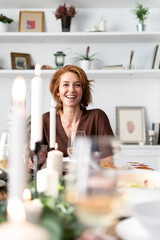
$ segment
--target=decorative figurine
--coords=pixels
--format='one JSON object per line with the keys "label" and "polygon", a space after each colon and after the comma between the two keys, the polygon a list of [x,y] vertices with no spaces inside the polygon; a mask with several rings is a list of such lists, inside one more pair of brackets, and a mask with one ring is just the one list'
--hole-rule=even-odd
{"label": "decorative figurine", "polygon": [[84,30],[87,32],[92,32],[96,31],[105,32],[106,30],[106,23],[107,21],[102,17],[104,16],[102,16],[99,21],[98,24],[89,29]]}

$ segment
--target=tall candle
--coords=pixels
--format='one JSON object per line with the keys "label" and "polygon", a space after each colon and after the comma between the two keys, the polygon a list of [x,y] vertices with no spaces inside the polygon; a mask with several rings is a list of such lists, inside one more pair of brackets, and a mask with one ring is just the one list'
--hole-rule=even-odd
{"label": "tall candle", "polygon": [[53,149],[55,145],[56,137],[56,110],[54,106],[54,102],[52,98],[51,102],[50,115],[50,149]]}
{"label": "tall candle", "polygon": [[31,144],[30,146],[32,151],[36,150],[35,149],[35,144],[42,141],[42,80],[40,76],[40,65],[36,64],[35,70],[35,74],[36,76],[32,79],[31,86]]}
{"label": "tall candle", "polygon": [[58,145],[56,142],[55,146],[55,150],[53,150],[49,152],[48,151],[47,164],[47,168],[53,169],[57,171],[59,175],[59,179],[62,175],[63,161],[63,152],[62,152],[56,149],[58,149]]}
{"label": "tall candle", "polygon": [[26,85],[25,80],[21,77],[17,77],[14,81],[12,89],[12,119],[11,140],[11,152],[9,162],[9,197],[16,197],[22,199],[24,187],[25,187],[25,169],[24,160],[24,156],[25,128],[25,109],[26,89]]}

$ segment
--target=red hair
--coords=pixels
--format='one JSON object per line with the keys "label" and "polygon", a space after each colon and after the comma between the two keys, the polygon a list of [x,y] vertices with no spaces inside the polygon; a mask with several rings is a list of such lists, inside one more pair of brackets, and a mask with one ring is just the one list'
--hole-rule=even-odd
{"label": "red hair", "polygon": [[57,70],[52,77],[50,83],[49,88],[51,93],[53,97],[57,103],[57,105],[56,107],[57,111],[63,111],[63,104],[61,100],[58,95],[61,76],[65,73],[70,72],[77,74],[79,78],[82,85],[82,93],[83,91],[82,98],[80,104],[80,108],[83,110],[85,110],[87,106],[91,103],[92,103],[91,86],[91,82],[94,80],[88,80],[86,73],[80,68],[74,65],[67,65]]}

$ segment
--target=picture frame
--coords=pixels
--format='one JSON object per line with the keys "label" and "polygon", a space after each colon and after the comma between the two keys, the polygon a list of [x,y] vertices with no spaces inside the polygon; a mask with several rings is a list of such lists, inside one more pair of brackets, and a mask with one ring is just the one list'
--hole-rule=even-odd
{"label": "picture frame", "polygon": [[22,53],[11,52],[11,61],[12,69],[22,70],[27,69],[29,68],[30,64],[30,54]]}
{"label": "picture frame", "polygon": [[119,139],[122,144],[145,144],[146,142],[146,129],[145,112],[145,108],[143,107],[122,107],[118,106],[117,108],[116,106],[116,135]]}
{"label": "picture frame", "polygon": [[44,30],[44,11],[20,11],[19,14],[19,26],[18,31],[21,32],[43,32]]}

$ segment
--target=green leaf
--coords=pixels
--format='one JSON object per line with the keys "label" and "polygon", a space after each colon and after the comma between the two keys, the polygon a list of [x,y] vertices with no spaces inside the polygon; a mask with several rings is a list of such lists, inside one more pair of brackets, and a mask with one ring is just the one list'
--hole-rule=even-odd
{"label": "green leaf", "polygon": [[43,212],[40,224],[45,228],[47,229],[50,234],[51,238],[51,240],[53,239],[54,240],[60,240],[62,239],[63,229],[62,229],[60,220],[57,215],[56,212],[55,212],[50,209],[46,207],[43,210]]}

